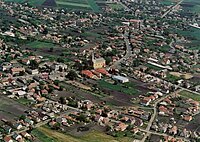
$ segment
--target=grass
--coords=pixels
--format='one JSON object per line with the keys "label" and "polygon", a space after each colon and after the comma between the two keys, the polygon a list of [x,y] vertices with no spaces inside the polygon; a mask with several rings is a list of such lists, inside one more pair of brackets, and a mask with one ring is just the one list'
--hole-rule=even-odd
{"label": "grass", "polygon": [[[33,6],[38,6],[42,5],[45,1],[46,0],[29,0],[28,3]],[[6,2],[13,2],[22,3],[27,1],[25,0],[3,0]]]}
{"label": "grass", "polygon": [[51,137],[50,138],[47,134],[46,136],[45,133],[44,133],[38,129],[34,129],[31,133],[33,133],[31,134],[38,138],[41,142],[57,142],[57,139],[55,139]]}
{"label": "grass", "polygon": [[26,46],[33,48],[37,48],[35,49],[40,48],[50,48],[56,46],[52,43],[45,42],[37,41],[33,41],[35,42],[28,43]]}
{"label": "grass", "polygon": [[192,100],[199,101],[200,103],[200,95],[195,94],[184,90],[185,91],[181,91],[179,94],[184,97],[194,99]]}
{"label": "grass", "polygon": [[32,131],[32,134],[36,136],[41,142],[131,142],[131,139],[129,138],[115,138],[111,136],[105,134],[97,131],[93,131],[83,136],[79,137],[74,137],[70,135],[65,134],[52,130],[48,128],[42,127],[41,127]]}
{"label": "grass", "polygon": [[167,5],[165,6],[174,5],[174,2],[170,0],[164,0],[160,2],[162,5]]}
{"label": "grass", "polygon": [[115,3],[111,3],[107,5],[109,5],[109,7],[110,7],[114,10],[123,10],[124,8],[121,4]]}
{"label": "grass", "polygon": [[3,0],[6,2],[13,2],[22,3],[26,0]]}
{"label": "grass", "polygon": [[57,1],[55,2],[59,5],[61,5],[66,6],[64,5],[71,6],[80,7],[84,7],[88,8],[91,7],[87,4],[77,3],[68,2],[62,1]]}
{"label": "grass", "polygon": [[95,0],[87,0],[88,3],[94,12],[100,12],[100,8],[99,7],[96,3]]}
{"label": "grass", "polygon": [[130,83],[126,85],[127,84],[117,84],[115,85],[107,82],[103,80],[100,80],[99,82],[99,86],[102,88],[106,88],[114,91],[118,91],[126,94],[133,95],[138,94],[139,91],[138,90],[133,87],[135,87],[134,85],[130,85]]}
{"label": "grass", "polygon": [[15,101],[19,102],[19,103],[24,105],[28,105],[33,101],[28,100],[24,98],[20,98]]}
{"label": "grass", "polygon": [[30,2],[28,3],[34,6],[38,6],[42,5],[45,1],[46,0],[31,0],[27,1]]}
{"label": "grass", "polygon": [[165,79],[170,82],[174,83],[181,79],[181,77],[176,76],[169,74],[168,73]]}

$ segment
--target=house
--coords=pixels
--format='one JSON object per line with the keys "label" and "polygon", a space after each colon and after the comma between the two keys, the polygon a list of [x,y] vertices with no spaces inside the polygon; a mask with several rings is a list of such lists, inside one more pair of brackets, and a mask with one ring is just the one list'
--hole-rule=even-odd
{"label": "house", "polygon": [[148,97],[144,97],[140,102],[142,105],[147,106],[149,105],[152,100],[150,100],[152,99]]}
{"label": "house", "polygon": [[4,139],[5,142],[13,142],[12,138],[9,136],[5,136]]}
{"label": "house", "polygon": [[16,95],[21,98],[25,96],[26,92],[21,90],[17,91],[17,94]]}
{"label": "house", "polygon": [[13,139],[17,141],[21,141],[22,140],[22,136],[16,133],[15,132],[12,136]]}
{"label": "house", "polygon": [[12,126],[16,129],[19,130],[23,128],[23,127],[20,123],[16,123]]}
{"label": "house", "polygon": [[89,78],[93,79],[97,78],[91,71],[87,70],[83,70],[82,72],[81,70],[81,74]]}
{"label": "house", "polygon": [[194,118],[192,116],[186,115],[184,117],[183,115],[183,120],[188,121],[188,122],[192,120]]}
{"label": "house", "polygon": [[20,132],[21,136],[23,136],[24,138],[31,139],[32,137],[29,133],[25,132],[22,132],[21,134]]}
{"label": "house", "polygon": [[10,68],[12,69],[10,70],[12,75],[19,74],[21,72],[25,72],[25,68],[21,67],[12,67],[14,68]]}
{"label": "house", "polygon": [[66,64],[62,63],[53,63],[50,67],[51,69],[55,71],[60,71],[58,70],[62,71],[66,70],[68,66]]}
{"label": "house", "polygon": [[129,79],[125,77],[117,75],[113,75],[112,78],[114,80],[121,83],[125,83],[129,82]]}
{"label": "house", "polygon": [[178,133],[178,129],[177,126],[173,126],[170,130],[169,128],[169,133],[173,135],[176,135]]}
{"label": "house", "polygon": [[7,134],[10,134],[12,130],[13,129],[9,126],[7,125],[3,127],[3,128]]}
{"label": "house", "polygon": [[34,70],[27,68],[26,67],[26,72],[30,74],[35,75],[39,74],[39,73],[38,69],[32,69]]}
{"label": "house", "polygon": [[96,71],[102,74],[103,75],[110,76],[110,74],[106,71],[107,70],[103,68],[99,68],[94,71]]}
{"label": "house", "polygon": [[119,123],[118,123],[114,129],[117,131],[125,131],[128,126],[127,124],[121,122]]}

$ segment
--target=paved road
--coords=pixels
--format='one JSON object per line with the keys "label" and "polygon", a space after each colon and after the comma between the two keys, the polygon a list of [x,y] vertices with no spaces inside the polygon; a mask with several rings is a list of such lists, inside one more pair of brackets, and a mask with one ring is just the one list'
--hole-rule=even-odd
{"label": "paved road", "polygon": [[126,46],[126,52],[125,56],[118,60],[119,61],[114,62],[114,64],[110,67],[113,68],[119,68],[120,65],[122,61],[128,59],[131,55],[131,49],[132,49],[130,45],[130,43],[128,37],[129,32],[126,31],[123,36],[124,38],[124,39]]}
{"label": "paved road", "polygon": [[157,105],[166,98],[173,94],[179,93],[179,92],[183,90],[184,89],[180,89],[176,91],[171,94],[164,96],[159,99],[154,103],[153,110],[154,111],[152,115],[150,120],[149,121],[148,125],[145,130],[147,132],[141,141],[141,142],[145,142],[145,140],[146,140],[148,136],[150,136],[151,133],[149,131],[152,125],[153,121],[154,121],[157,114]]}
{"label": "paved road", "polygon": [[181,4],[183,1],[184,0],[179,1],[176,5],[175,5],[164,13],[161,17],[162,18],[166,17],[165,16],[176,8],[177,8],[177,6]]}

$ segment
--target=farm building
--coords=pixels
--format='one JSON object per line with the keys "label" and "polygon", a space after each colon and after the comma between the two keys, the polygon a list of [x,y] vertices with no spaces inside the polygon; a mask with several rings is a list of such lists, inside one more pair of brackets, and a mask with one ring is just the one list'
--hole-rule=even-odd
{"label": "farm building", "polygon": [[121,83],[124,83],[129,82],[129,79],[127,78],[126,77],[113,75],[112,78],[112,79]]}

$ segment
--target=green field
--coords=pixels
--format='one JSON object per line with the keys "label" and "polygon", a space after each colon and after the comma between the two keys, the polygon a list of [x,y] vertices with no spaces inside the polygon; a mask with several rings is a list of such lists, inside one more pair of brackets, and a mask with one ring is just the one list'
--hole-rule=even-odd
{"label": "green field", "polygon": [[192,93],[189,92],[184,90],[185,91],[181,91],[179,94],[184,97],[194,99],[192,100],[199,101],[200,103],[200,95],[199,95]]}
{"label": "green field", "polygon": [[35,41],[30,43],[29,43],[25,46],[32,48],[37,48],[35,49],[40,48],[51,48],[56,46],[52,43],[44,42],[39,41]]}
{"label": "green field", "polygon": [[96,3],[95,0],[87,0],[88,3],[91,7],[94,12],[100,12],[100,8],[99,7]]}
{"label": "green field", "polygon": [[111,3],[107,5],[112,8],[114,10],[123,10],[124,8],[121,4],[115,3]]}
{"label": "green field", "polygon": [[169,6],[170,5],[174,5],[175,3],[171,0],[162,0],[160,3],[163,5]]}
{"label": "green field", "polygon": [[56,0],[56,3],[58,7],[63,7],[71,9],[75,9],[88,10],[93,10],[95,12],[100,12],[100,9],[96,3],[95,0]]}
{"label": "green field", "polygon": [[[28,3],[34,6],[38,6],[43,4],[45,1],[46,0],[28,0]],[[15,2],[20,3],[27,2],[27,0],[3,0],[6,2]]]}
{"label": "green field", "polygon": [[13,2],[22,3],[26,1],[24,0],[3,0],[6,2]]}
{"label": "green field", "polygon": [[91,7],[87,4],[77,3],[70,2],[67,2],[60,0],[58,0],[56,1],[57,5],[69,6],[80,7]]}
{"label": "green field", "polygon": [[113,91],[118,91],[126,94],[133,95],[138,94],[139,91],[135,88],[135,85],[130,83],[120,84],[115,84],[117,85],[109,83],[103,80],[101,80],[100,82],[99,80],[99,85],[101,88],[105,88],[109,89]]}
{"label": "green field", "polygon": [[38,138],[41,142],[129,142],[133,141],[131,139],[126,137],[121,138],[115,138],[113,137],[100,132],[96,131],[89,132],[89,133],[85,135],[80,137],[76,137],[58,132],[44,127],[40,127],[32,131],[32,134]]}
{"label": "green field", "polygon": [[200,29],[195,28],[191,27],[190,26],[187,30],[175,29],[171,29],[172,32],[177,33],[177,34],[185,37],[192,42],[188,43],[186,43],[185,46],[189,48],[187,49],[196,50],[200,50],[200,35],[199,37],[200,33]]}

